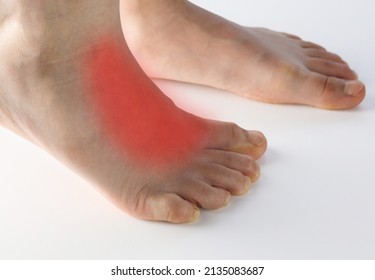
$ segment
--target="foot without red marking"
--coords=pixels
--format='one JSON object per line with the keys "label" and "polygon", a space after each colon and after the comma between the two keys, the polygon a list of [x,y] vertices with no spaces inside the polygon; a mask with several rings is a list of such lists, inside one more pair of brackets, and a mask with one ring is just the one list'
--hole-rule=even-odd
{"label": "foot without red marking", "polygon": [[158,5],[142,5],[137,1],[122,1],[121,11],[124,33],[130,48],[142,66],[151,77],[174,80],[211,86],[230,91],[255,100],[272,103],[280,103],[303,104],[326,109],[346,109],[354,107],[361,103],[365,95],[365,86],[359,81],[356,73],[349,68],[348,64],[337,55],[329,52],[319,45],[304,41],[296,36],[260,28],[248,28],[240,26],[202,9],[187,1],[158,1]]}

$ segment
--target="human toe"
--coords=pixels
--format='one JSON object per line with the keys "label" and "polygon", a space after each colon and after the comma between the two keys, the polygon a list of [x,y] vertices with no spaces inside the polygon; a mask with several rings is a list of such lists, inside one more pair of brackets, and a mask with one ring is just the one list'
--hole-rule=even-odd
{"label": "human toe", "polygon": [[253,159],[257,160],[263,156],[267,148],[267,141],[265,137],[261,132],[257,131],[246,131],[247,139],[247,141],[241,142],[236,145],[233,145],[231,150],[236,152],[245,154],[250,155]]}
{"label": "human toe", "polygon": [[259,167],[251,156],[245,154],[228,151],[225,151],[212,149],[207,151],[207,159],[231,169],[240,171],[243,174],[249,176],[254,173],[254,170]]}
{"label": "human toe", "polygon": [[193,204],[205,209],[213,210],[225,207],[228,203],[230,199],[231,195],[228,191],[223,188],[209,184],[206,178],[202,180],[197,179],[195,180],[190,180],[189,182],[185,182],[175,186],[175,192],[181,197],[188,201],[192,202]]}
{"label": "human toe", "polygon": [[211,139],[215,139],[213,145],[212,143],[211,148],[218,149],[240,153],[249,155],[256,160],[260,158],[265,152],[267,147],[267,140],[261,132],[255,131],[248,131],[244,129],[233,123],[220,123],[215,126]]}
{"label": "human toe", "polygon": [[187,223],[192,222],[198,219],[200,215],[200,211],[198,207],[191,202],[184,199],[178,195],[173,193],[157,193],[152,195],[147,198],[142,210],[135,214],[143,219],[150,220],[160,221],[164,221],[172,223]]}
{"label": "human toe", "polygon": [[304,53],[309,57],[313,58],[317,58],[329,60],[345,64],[347,65],[347,62],[346,62],[338,55],[327,51],[322,49],[310,48],[306,48],[308,49],[304,49]]}
{"label": "human toe", "polygon": [[251,186],[252,182],[257,181],[260,175],[259,168],[255,168],[253,172],[249,177],[236,170],[233,170],[223,166],[215,164],[210,165],[205,174],[205,179],[210,185],[222,188],[229,192],[233,195],[242,195],[248,192]]}
{"label": "human toe", "polygon": [[347,109],[352,108],[360,104],[363,100],[365,96],[365,87],[363,83],[357,80],[348,80],[331,77],[326,77],[325,79],[326,81],[322,87],[321,93],[320,97],[316,99],[316,106],[321,108],[338,110],[343,109]]}
{"label": "human toe", "polygon": [[319,58],[311,58],[307,61],[306,65],[310,70],[327,76],[336,77],[338,78],[352,80],[357,79],[357,75],[354,71],[350,69],[348,65],[343,63],[325,59]]}

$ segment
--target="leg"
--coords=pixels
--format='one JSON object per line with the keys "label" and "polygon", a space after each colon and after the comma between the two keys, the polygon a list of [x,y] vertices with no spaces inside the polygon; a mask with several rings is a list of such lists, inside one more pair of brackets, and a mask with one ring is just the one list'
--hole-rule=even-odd
{"label": "leg", "polygon": [[149,76],[201,84],[227,90],[260,101],[275,103],[286,103],[305,104],[327,109],[345,109],[354,107],[363,100],[365,93],[364,85],[357,80],[357,76],[340,57],[315,44],[304,41],[293,35],[257,28],[248,28],[240,26],[202,9],[184,0],[121,0],[121,7],[123,28],[129,47]]}
{"label": "leg", "polygon": [[1,124],[49,151],[98,186],[102,193],[122,209],[141,219],[166,221],[176,223],[191,222],[199,217],[199,208],[216,209],[226,205],[231,195],[243,195],[259,177],[259,168],[255,161],[266,151],[266,140],[260,132],[246,131],[233,124],[204,120],[178,109],[151,81],[141,70],[124,42],[118,9],[118,0],[89,0],[73,1],[59,0],[55,1],[39,0],[32,1],[8,0],[9,10],[0,23],[0,54],[2,58],[0,65],[0,120]]}

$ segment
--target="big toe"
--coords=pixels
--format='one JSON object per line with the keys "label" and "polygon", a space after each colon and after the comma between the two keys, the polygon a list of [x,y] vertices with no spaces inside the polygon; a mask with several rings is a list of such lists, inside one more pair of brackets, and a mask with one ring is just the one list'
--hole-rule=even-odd
{"label": "big toe", "polygon": [[315,106],[326,109],[331,109],[335,110],[348,109],[355,107],[360,104],[363,100],[365,96],[365,85],[361,82],[357,80],[349,80],[341,79],[333,77],[326,77],[322,88],[320,97],[316,101]]}
{"label": "big toe", "polygon": [[213,125],[212,135],[211,139],[215,139],[212,144],[210,148],[218,149],[240,153],[249,155],[256,160],[260,158],[265,152],[267,148],[267,141],[265,136],[261,132],[257,131],[249,131],[244,129],[233,123],[224,123],[218,122]]}

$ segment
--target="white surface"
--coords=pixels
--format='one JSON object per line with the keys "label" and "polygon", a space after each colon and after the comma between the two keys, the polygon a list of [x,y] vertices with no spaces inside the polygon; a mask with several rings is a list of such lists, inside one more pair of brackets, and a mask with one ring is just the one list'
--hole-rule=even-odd
{"label": "white surface", "polygon": [[358,109],[347,111],[327,111],[301,106],[283,106],[258,103],[212,89],[168,82],[158,82],[178,103],[189,104],[188,108],[203,107],[208,109],[205,115],[228,121],[233,121],[245,127],[263,131],[269,139],[269,151],[261,162],[263,176],[250,194],[242,198],[234,198],[228,208],[217,211],[203,211],[200,221],[186,225],[177,225],[139,221],[118,210],[106,201],[87,183],[44,152],[5,130],[0,130],[0,259],[232,259],[375,259],[375,169],[373,159],[375,155],[375,105],[373,73],[375,62],[374,9],[372,1],[331,1],[315,0],[303,1],[197,0],[202,5],[241,24],[262,26],[297,34],[306,39],[317,42],[342,55],[357,71],[367,86],[367,99]]}

